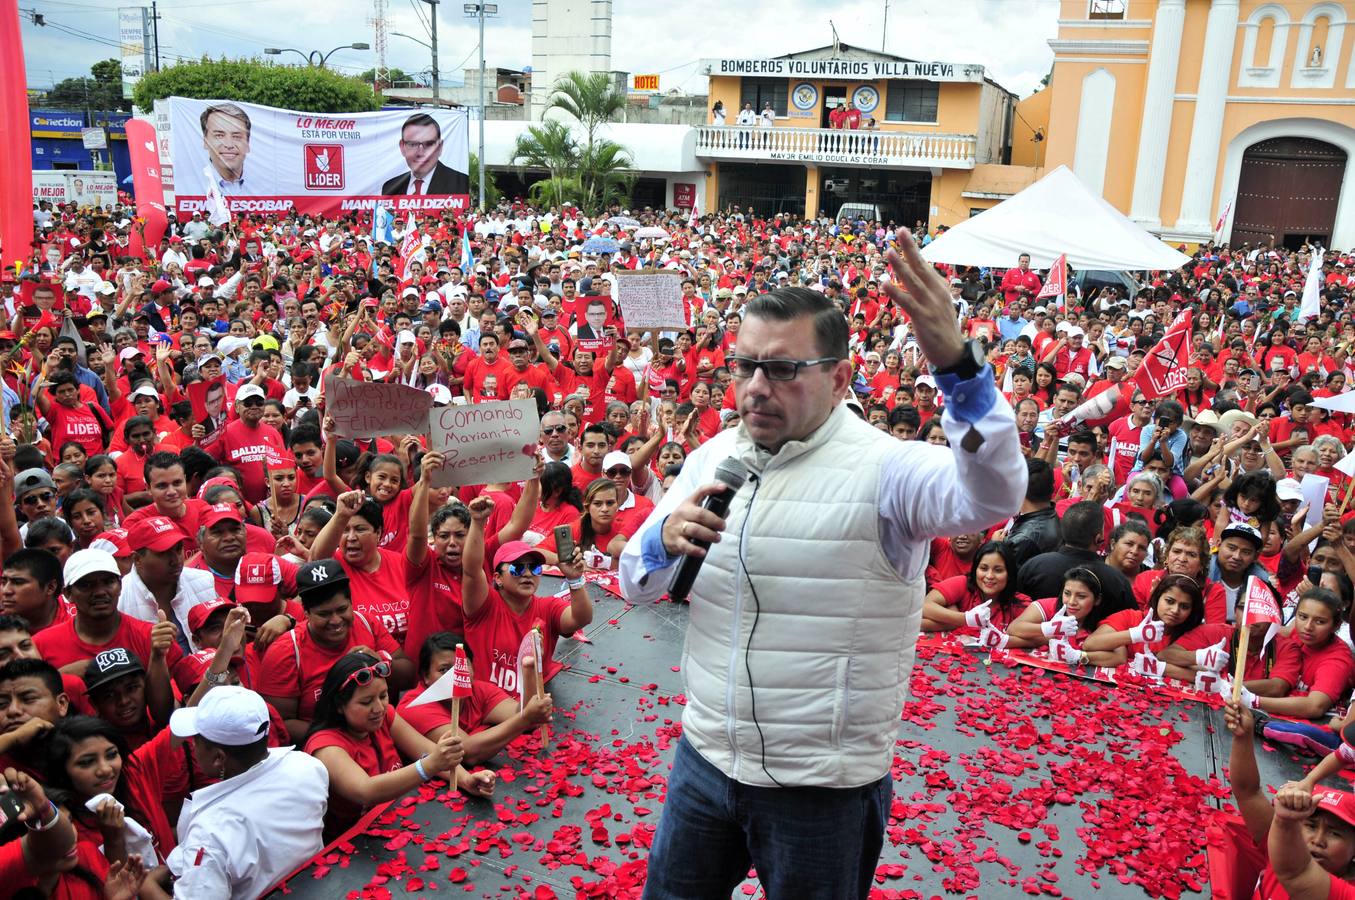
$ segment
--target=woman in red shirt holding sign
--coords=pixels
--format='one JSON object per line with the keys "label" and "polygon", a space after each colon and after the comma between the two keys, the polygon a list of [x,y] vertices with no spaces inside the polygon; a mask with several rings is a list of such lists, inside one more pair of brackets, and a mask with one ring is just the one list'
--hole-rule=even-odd
{"label": "woman in red shirt holding sign", "polygon": [[[359,650],[338,659],[325,678],[304,748],[326,766],[330,782],[330,800],[323,837],[328,844],[347,829],[370,807],[396,798],[437,776],[454,783],[459,789],[481,797],[493,794],[496,775],[488,770],[472,774],[459,767],[464,755],[460,736],[448,732],[434,743],[398,716],[389,699],[387,680],[391,670],[389,664]],[[406,765],[404,759],[416,760]]]}

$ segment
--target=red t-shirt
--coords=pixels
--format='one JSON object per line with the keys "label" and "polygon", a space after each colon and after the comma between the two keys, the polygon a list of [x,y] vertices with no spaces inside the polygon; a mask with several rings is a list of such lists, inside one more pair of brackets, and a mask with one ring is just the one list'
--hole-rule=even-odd
{"label": "red t-shirt", "polygon": [[410,594],[406,587],[406,560],[404,554],[389,550],[377,549],[379,563],[376,571],[368,572],[349,564],[340,551],[334,556],[348,574],[353,608],[372,620],[379,620],[384,628],[397,642],[402,641],[406,635],[410,603]]}
{"label": "red t-shirt", "polygon": [[[944,605],[962,612],[967,612],[981,605],[983,601],[977,592],[968,589],[967,574],[953,576],[942,580],[933,585],[931,589],[941,594]],[[1030,602],[1030,598],[1024,594],[1017,593],[1010,608],[1004,610],[995,603],[989,607],[993,626],[1004,631],[1023,613]]]}
{"label": "red t-shirt", "polygon": [[[1127,609],[1115,613],[1103,619],[1101,625],[1109,625],[1114,631],[1126,631],[1142,623],[1145,613],[1138,609]],[[1139,642],[1133,643],[1128,647],[1128,656],[1131,660],[1134,655],[1150,650],[1155,654],[1171,644],[1165,633],[1158,640],[1150,643]]]}
{"label": "red t-shirt", "polygon": [[93,411],[96,407],[83,403],[74,408],[67,407],[53,401],[44,416],[51,425],[51,458],[55,460],[60,447],[69,441],[77,442],[92,456],[103,452],[103,428],[112,426],[101,408],[97,414]]}
{"label": "red t-shirt", "polygon": [[165,799],[186,796],[189,787],[188,754],[171,745],[172,733],[166,727],[130,755],[122,772],[128,793],[147,818],[140,823],[151,833],[161,858],[167,856],[177,844],[175,829],[165,810]]}
{"label": "red t-shirt", "polygon": [[203,447],[216,458],[240,472],[246,500],[251,503],[258,503],[269,495],[265,460],[269,447],[285,457],[288,453],[285,443],[277,429],[261,422],[257,427],[251,428],[240,418],[228,423],[217,440]]}
{"label": "red t-shirt", "polygon": [[629,495],[634,501],[633,505],[618,512],[614,521],[614,529],[620,531],[629,537],[635,533],[649,516],[655,505],[649,498],[638,494],[632,490]]}
{"label": "red t-shirt", "polygon": [[[490,726],[486,720],[490,711],[505,701],[513,702],[516,710],[516,700],[498,686],[489,681],[475,680],[472,685],[472,695],[462,700],[458,722],[462,734],[473,734],[484,730]],[[414,706],[409,705],[424,692],[427,686],[421,685],[403,694],[397,710],[400,717],[422,734],[427,735],[435,729],[448,724],[450,720],[451,705],[450,701],[435,702]]]}
{"label": "red t-shirt", "polygon": [[[71,618],[58,625],[54,624],[33,636],[33,640],[43,659],[59,669],[72,663],[91,659],[104,650],[121,647],[126,649],[140,660],[143,666],[148,666],[151,655],[151,638],[152,624],[122,613],[118,630],[108,642],[100,645],[89,644],[78,636],[75,629],[75,619]],[[167,664],[171,670],[177,665],[183,655],[177,644],[172,644],[166,655]]]}
{"label": "red t-shirt", "polygon": [[[0,846],[0,881],[9,886],[7,893],[13,893],[25,888],[37,888],[37,878],[31,874],[23,857],[22,840],[16,838]],[[49,896],[53,900],[102,900],[104,892],[73,872],[61,873]],[[95,844],[81,839],[76,845],[77,865],[91,873],[100,884],[106,879],[109,869],[109,863]]]}
{"label": "red t-shirt", "polygon": [[1112,423],[1108,429],[1111,440],[1110,451],[1110,462],[1116,486],[1125,484],[1141,450],[1140,436],[1143,428],[1134,424],[1133,419],[1127,416]]}
{"label": "red t-shirt", "polygon": [[561,503],[551,510],[547,510],[539,507],[530,525],[528,530],[543,538],[551,535],[555,526],[570,524],[578,520],[581,515],[580,510],[568,503]]}
{"label": "red t-shirt", "polygon": [[475,614],[466,617],[465,635],[473,656],[483,672],[487,669],[488,679],[511,694],[517,691],[518,649],[524,636],[536,625],[541,626],[545,661],[544,676],[547,681],[563,668],[554,658],[554,649],[561,632],[561,616],[571,606],[568,598],[535,596],[521,614],[514,613],[498,593],[492,589]]}
{"label": "red t-shirt", "polygon": [[[511,363],[501,355],[492,363],[486,363],[482,357],[473,358],[467,365],[463,385],[469,388],[471,397],[479,399],[495,399],[502,400],[508,398],[508,379],[512,371]],[[485,394],[484,382],[487,375],[494,375],[496,379],[494,391],[489,395]]]}
{"label": "red t-shirt", "polygon": [[383,518],[383,531],[378,547],[403,552],[408,534],[409,517],[413,496],[412,488],[406,488],[382,508]]}
{"label": "red t-shirt", "polygon": [[[377,731],[361,739],[354,738],[347,731],[340,729],[325,729],[310,736],[304,747],[305,752],[313,754],[320,749],[328,747],[339,747],[371,777],[399,770],[405,765],[395,745],[391,731],[396,715],[395,705],[387,705],[385,720]],[[328,809],[325,817],[326,833],[337,827],[346,827],[363,813],[362,807],[343,798],[331,790]]]}
{"label": "red t-shirt", "polygon": [[571,472],[574,484],[579,490],[581,494],[585,493],[589,484],[594,480],[598,478],[603,477],[604,473],[600,471],[593,473],[585,469],[582,460],[571,467]]}
{"label": "red t-shirt", "polygon": [[1291,635],[1279,638],[1277,659],[1289,663],[1297,662],[1299,677],[1293,684],[1288,696],[1302,696],[1319,691],[1339,703],[1349,690],[1352,674],[1355,670],[1355,660],[1349,647],[1344,642],[1334,638],[1321,648],[1313,649],[1302,643],[1298,638]]}
{"label": "red t-shirt", "polygon": [[[184,533],[186,537],[185,553],[189,554],[197,550],[196,538],[201,516],[211,506],[206,501],[193,497],[185,499],[185,510],[182,516],[169,516]],[[130,513],[123,522],[122,527],[130,529],[131,525],[140,519],[167,514],[160,511],[152,502]],[[271,542],[267,552],[273,552]],[[247,549],[253,550],[252,546]]]}
{"label": "red t-shirt", "polygon": [[[464,633],[464,616],[462,606],[462,573],[450,571],[430,548],[422,565],[415,567],[405,560],[405,580],[409,603],[404,640],[405,653],[412,659],[417,659],[422,644],[431,635],[438,632]],[[486,557],[491,558],[494,551],[486,547]],[[491,536],[490,541],[497,547],[497,538]]]}
{"label": "red t-shirt", "polygon": [[[1295,684],[1299,678],[1297,659],[1282,659],[1276,654],[1269,671],[1267,671],[1261,647],[1249,643],[1249,651],[1244,672],[1244,680],[1257,680],[1267,678],[1279,678],[1289,685]],[[1217,645],[1220,640],[1226,640],[1225,649],[1231,645],[1235,626],[1224,623],[1202,625],[1182,636],[1176,643],[1182,649],[1194,651]]]}
{"label": "red t-shirt", "polygon": [[304,622],[273,642],[266,651],[256,690],[267,697],[299,700],[296,718],[308,721],[312,718],[324,679],[333,663],[356,647],[364,646],[394,654],[401,647],[389,634],[379,619],[369,619],[355,611],[347,642],[342,647],[332,650],[317,644],[311,636],[309,627]]}
{"label": "red t-shirt", "polygon": [[931,541],[930,550],[930,563],[926,571],[926,580],[933,587],[939,582],[957,575],[967,575],[971,569],[972,561],[961,560],[954,552],[948,538],[936,538]]}
{"label": "red t-shirt", "polygon": [[[1269,864],[1263,871],[1251,900],[1292,900],[1280,882]],[[1355,885],[1327,872],[1329,880],[1328,900],[1355,900]],[[1260,846],[1263,853],[1266,849],[1264,840]]]}

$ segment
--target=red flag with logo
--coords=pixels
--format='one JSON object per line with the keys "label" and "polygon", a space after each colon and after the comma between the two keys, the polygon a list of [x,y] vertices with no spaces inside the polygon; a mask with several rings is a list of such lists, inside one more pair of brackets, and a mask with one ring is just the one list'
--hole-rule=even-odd
{"label": "red flag with logo", "polygon": [[1250,576],[1247,581],[1243,622],[1244,626],[1260,623],[1269,623],[1269,628],[1262,646],[1266,645],[1276,633],[1282,620],[1281,612],[1273,589],[1268,583],[1256,576]]}
{"label": "red flag with logo", "polygon": [[459,644],[456,647],[452,671],[453,675],[453,698],[469,698],[472,694],[472,678],[469,664],[463,645]]}
{"label": "red flag with logo", "polygon": [[1181,389],[1185,386],[1187,372],[1191,356],[1191,310],[1187,308],[1181,312],[1168,328],[1160,341],[1151,348],[1132,379],[1147,399],[1153,399]]}
{"label": "red flag with logo", "polygon": [[[1048,273],[1048,278],[1037,295],[1036,300],[1052,297],[1063,298],[1067,293],[1067,263],[1066,254],[1062,254],[1055,260]],[[1064,301],[1060,299],[1060,306]]]}

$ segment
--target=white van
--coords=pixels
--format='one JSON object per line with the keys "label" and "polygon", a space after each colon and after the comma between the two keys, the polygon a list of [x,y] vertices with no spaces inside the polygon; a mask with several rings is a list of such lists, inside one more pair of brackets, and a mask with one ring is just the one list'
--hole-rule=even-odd
{"label": "white van", "polygon": [[877,205],[866,203],[845,203],[839,209],[836,216],[838,220],[845,218],[852,221],[859,219],[867,221],[884,221],[880,209]]}

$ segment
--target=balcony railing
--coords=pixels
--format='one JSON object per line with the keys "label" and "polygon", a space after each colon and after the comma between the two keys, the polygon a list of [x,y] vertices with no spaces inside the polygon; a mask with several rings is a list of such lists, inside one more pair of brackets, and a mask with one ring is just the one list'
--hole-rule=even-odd
{"label": "balcony railing", "polygon": [[976,135],[800,128],[719,126],[697,127],[696,156],[717,159],[794,162],[825,165],[973,168],[975,164]]}

